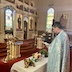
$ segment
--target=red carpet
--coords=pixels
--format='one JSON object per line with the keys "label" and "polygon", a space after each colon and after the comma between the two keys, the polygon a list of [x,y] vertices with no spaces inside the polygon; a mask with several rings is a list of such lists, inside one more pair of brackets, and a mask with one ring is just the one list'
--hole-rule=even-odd
{"label": "red carpet", "polygon": [[0,72],[10,72],[10,70],[12,66],[14,63],[24,59],[30,56],[25,56],[27,57],[23,57],[15,59],[6,63],[5,63],[1,61],[0,62]]}
{"label": "red carpet", "polygon": [[[2,63],[4,62],[0,61],[0,72],[10,72],[10,70],[12,66],[14,63],[24,59],[30,56],[31,55],[27,55],[27,56],[19,58],[13,60],[8,62],[9,63]],[[70,56],[70,72],[72,71],[72,51],[71,49]]]}

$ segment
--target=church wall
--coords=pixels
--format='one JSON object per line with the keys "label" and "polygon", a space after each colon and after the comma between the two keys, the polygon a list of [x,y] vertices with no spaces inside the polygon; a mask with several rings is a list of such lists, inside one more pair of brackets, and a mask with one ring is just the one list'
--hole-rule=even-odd
{"label": "church wall", "polygon": [[59,21],[59,15],[58,17],[59,13],[68,13],[69,14],[68,21],[67,26],[66,24],[67,27],[66,28],[71,30],[72,28],[72,1],[70,0],[38,0],[38,11],[39,15],[38,28],[37,26],[38,30],[44,30],[45,32],[46,26],[46,21],[47,15],[47,11],[51,6],[52,4],[52,6],[55,10],[55,20],[58,21]]}

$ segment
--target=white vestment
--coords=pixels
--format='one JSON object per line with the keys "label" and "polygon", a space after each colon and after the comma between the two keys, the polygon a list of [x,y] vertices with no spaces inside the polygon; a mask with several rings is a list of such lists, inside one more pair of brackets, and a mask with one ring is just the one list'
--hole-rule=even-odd
{"label": "white vestment", "polygon": [[48,49],[48,63],[47,72],[70,72],[70,54],[69,41],[67,34],[62,30],[56,37],[50,45]]}

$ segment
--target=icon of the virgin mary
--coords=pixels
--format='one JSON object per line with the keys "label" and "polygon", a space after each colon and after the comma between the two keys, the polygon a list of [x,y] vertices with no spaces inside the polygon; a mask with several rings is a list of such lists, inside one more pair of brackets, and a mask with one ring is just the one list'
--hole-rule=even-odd
{"label": "icon of the virgin mary", "polygon": [[67,19],[66,15],[62,14],[60,18],[60,23],[62,24],[63,28],[66,28]]}

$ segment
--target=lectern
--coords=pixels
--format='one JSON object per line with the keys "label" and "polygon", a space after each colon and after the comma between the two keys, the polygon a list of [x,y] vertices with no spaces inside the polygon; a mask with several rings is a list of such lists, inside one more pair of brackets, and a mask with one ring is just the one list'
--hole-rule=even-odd
{"label": "lectern", "polygon": [[7,47],[8,51],[7,49],[7,55],[5,59],[6,62],[15,58],[17,58],[21,56],[20,53],[20,45],[24,43],[22,41],[18,41],[16,42],[10,41],[9,43],[8,41]]}
{"label": "lectern", "polygon": [[8,61],[21,56],[20,53],[20,45],[23,44],[23,41],[20,41],[17,37],[13,37],[12,34],[6,34],[4,39],[7,45],[6,49],[7,47],[7,55],[5,59],[3,60],[7,62]]}
{"label": "lectern", "polygon": [[12,42],[10,45],[10,56],[11,60],[12,58],[16,58],[21,56],[20,53],[20,45],[23,43],[20,41],[16,42]]}

